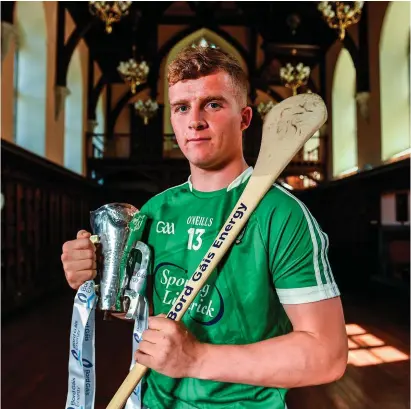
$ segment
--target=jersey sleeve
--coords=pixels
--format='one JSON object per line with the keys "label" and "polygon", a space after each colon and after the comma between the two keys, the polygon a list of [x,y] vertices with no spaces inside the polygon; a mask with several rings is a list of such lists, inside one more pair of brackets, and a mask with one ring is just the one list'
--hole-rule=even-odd
{"label": "jersey sleeve", "polygon": [[327,254],[329,245],[328,236],[323,232],[315,219],[304,204],[292,195],[285,191],[288,196],[282,206],[274,211],[271,218],[268,247],[270,266],[274,285],[281,304],[298,304],[318,301],[339,296],[340,292],[334,279]]}

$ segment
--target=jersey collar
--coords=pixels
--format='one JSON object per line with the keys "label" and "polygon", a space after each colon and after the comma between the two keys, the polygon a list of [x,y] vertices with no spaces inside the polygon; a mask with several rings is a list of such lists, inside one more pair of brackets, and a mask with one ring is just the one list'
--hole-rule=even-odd
{"label": "jersey collar", "polygon": [[[243,183],[248,180],[251,175],[253,171],[253,167],[251,166],[250,166],[241,174],[233,181],[230,184],[225,191],[229,191],[239,186]],[[189,188],[192,193],[193,189],[193,188],[191,180],[191,174],[188,178],[188,182]]]}

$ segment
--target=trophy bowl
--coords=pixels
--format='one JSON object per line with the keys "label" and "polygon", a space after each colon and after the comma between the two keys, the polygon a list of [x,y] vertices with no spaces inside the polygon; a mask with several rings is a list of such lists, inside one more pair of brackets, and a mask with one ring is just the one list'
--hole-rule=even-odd
{"label": "trophy bowl", "polygon": [[129,204],[123,203],[112,203],[102,206],[94,211],[90,212],[90,222],[93,234],[98,236],[98,258],[97,269],[100,277],[100,281],[98,289],[99,297],[98,308],[103,311],[120,312],[126,312],[122,304],[117,301],[124,298],[124,286],[128,284],[124,277],[126,271],[122,271],[124,263],[123,260],[128,258],[129,254],[124,254],[124,250],[129,238],[131,230],[129,224],[133,217],[138,213],[138,209]]}

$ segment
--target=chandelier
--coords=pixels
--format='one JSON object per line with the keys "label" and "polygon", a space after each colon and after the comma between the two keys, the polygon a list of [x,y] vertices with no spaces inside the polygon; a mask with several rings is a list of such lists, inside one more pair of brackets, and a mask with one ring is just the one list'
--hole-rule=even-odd
{"label": "chandelier", "polygon": [[307,84],[310,74],[310,68],[307,66],[305,66],[301,63],[297,64],[297,66],[293,66],[291,63],[287,63],[286,66],[280,69],[280,77],[286,87],[291,88],[293,92],[293,95],[297,95],[297,89],[302,86]]}
{"label": "chandelier", "polygon": [[135,101],[134,107],[137,112],[144,121],[144,124],[147,125],[150,119],[155,116],[158,109],[158,105],[156,101],[152,101],[150,98],[144,101],[139,99],[136,103]]}
{"label": "chandelier", "polygon": [[340,1],[333,2],[323,1],[318,4],[318,10],[322,13],[323,17],[328,24],[330,28],[339,30],[339,37],[342,41],[345,37],[345,32],[347,28],[351,25],[358,23],[360,19],[362,10],[364,3],[363,1],[347,2],[338,2]]}
{"label": "chandelier", "polygon": [[130,1],[89,1],[89,7],[91,14],[99,17],[106,25],[106,32],[111,34],[112,30],[111,24],[119,21],[124,16],[128,14],[128,10],[132,2]]}
{"label": "chandelier", "polygon": [[202,37],[199,41],[192,43],[191,47],[194,48],[199,47],[208,48],[206,47],[214,48],[218,48],[215,44],[208,40],[204,37]]}
{"label": "chandelier", "polygon": [[147,78],[149,72],[149,68],[145,60],[139,63],[134,59],[136,58],[132,58],[127,61],[121,61],[117,69],[122,78],[130,87],[133,94],[135,94],[137,86],[145,82]]}
{"label": "chandelier", "polygon": [[271,99],[268,103],[262,102],[259,103],[257,107],[257,111],[259,114],[262,120],[264,121],[265,117],[270,110],[276,105]]}

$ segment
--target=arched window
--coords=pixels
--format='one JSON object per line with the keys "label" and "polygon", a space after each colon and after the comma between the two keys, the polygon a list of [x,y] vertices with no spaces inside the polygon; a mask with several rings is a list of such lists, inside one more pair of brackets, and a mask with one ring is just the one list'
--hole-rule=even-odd
{"label": "arched window", "polygon": [[[218,48],[234,56],[239,62],[246,73],[248,73],[246,64],[240,53],[228,42],[213,31],[203,28],[189,35],[176,44],[170,51],[167,57],[165,66],[167,67],[180,51],[187,46],[210,46],[214,48]],[[168,90],[167,75],[164,75],[164,126],[163,130],[164,138],[164,156],[175,157],[182,157],[182,154],[178,147],[174,138],[174,133],[170,119],[170,108],[168,100]]]}
{"label": "arched window", "polygon": [[95,135],[93,138],[93,145],[97,147],[98,150],[95,157],[100,158],[104,158],[105,138],[105,119],[103,99],[103,91],[100,95],[97,105],[96,112],[96,119],[97,125],[94,131]]}
{"label": "arched window", "polygon": [[14,83],[15,91],[14,123],[15,142],[22,147],[40,156],[45,156],[46,122],[46,96],[47,54],[47,41],[45,12],[43,2],[17,1],[15,5],[15,17],[18,33],[18,47],[16,47]]}
{"label": "arched window", "polygon": [[385,161],[403,153],[410,148],[410,73],[409,69],[410,59],[409,49],[410,45],[410,2],[389,2],[383,25],[380,40],[380,89],[381,125],[381,150],[382,160]]}
{"label": "arched window", "polygon": [[318,131],[314,133],[312,137],[304,144],[303,151],[303,159],[306,161],[319,161],[320,159],[319,155],[320,147],[320,132],[318,129]]}
{"label": "arched window", "polygon": [[64,145],[64,166],[73,171],[82,174],[83,172],[83,154],[84,150],[83,135],[83,82],[81,62],[78,47],[72,55],[68,70],[67,85],[69,90],[69,94],[66,99],[65,106],[65,122]]}
{"label": "arched window", "polygon": [[351,57],[349,53],[346,49],[342,49],[337,60],[333,81],[332,96],[332,146],[333,168],[333,176],[337,177],[357,171],[357,131],[356,108],[355,94],[356,90],[356,71]]}
{"label": "arched window", "polygon": [[[94,130],[95,135],[93,137],[93,146],[95,147],[94,152],[94,158],[103,158],[105,149],[105,114],[103,97],[104,95],[104,88],[100,94],[97,105],[96,110],[96,120],[97,124]],[[100,177],[97,181],[98,184],[103,185],[104,183],[104,179]],[[93,170],[91,175],[92,179],[96,179],[96,174],[94,170]]]}

